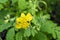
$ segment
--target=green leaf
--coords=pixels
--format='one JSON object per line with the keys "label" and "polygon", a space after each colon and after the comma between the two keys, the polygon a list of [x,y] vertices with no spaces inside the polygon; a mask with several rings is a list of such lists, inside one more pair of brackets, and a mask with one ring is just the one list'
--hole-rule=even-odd
{"label": "green leaf", "polygon": [[52,33],[54,31],[54,27],[56,27],[56,23],[55,25],[52,21],[48,21],[48,19],[46,22],[42,24],[41,31],[48,32],[48,33]]}
{"label": "green leaf", "polygon": [[33,1],[34,0],[29,0],[29,4],[28,9],[29,7],[28,12],[29,12],[33,14],[34,16],[36,11],[37,11],[36,6],[37,8],[37,0]]}
{"label": "green leaf", "polygon": [[24,31],[24,37],[29,37],[31,35],[31,31],[28,27],[28,29]]}
{"label": "green leaf", "polygon": [[[8,13],[10,11],[6,10],[2,10],[4,11],[0,11],[0,19],[4,19],[4,18]],[[3,16],[2,17],[2,15],[3,15]]]}
{"label": "green leaf", "polygon": [[45,15],[41,17],[44,18],[46,21],[46,19],[50,19],[50,15],[48,14]]}
{"label": "green leaf", "polygon": [[53,37],[56,38],[55,30],[54,29],[56,26],[56,24],[51,21],[46,21],[43,25],[42,23],[41,31],[49,34],[52,34]]}
{"label": "green leaf", "polygon": [[60,40],[60,31],[56,31],[57,36],[57,40]]}
{"label": "green leaf", "polygon": [[17,0],[12,0],[12,4],[13,3],[17,2]]}
{"label": "green leaf", "polygon": [[36,29],[32,29],[31,32],[32,36],[34,37],[37,32]]}
{"label": "green leaf", "polygon": [[42,32],[38,32],[40,33],[36,34],[36,36],[31,39],[33,40],[48,40],[47,36],[43,33]]}
{"label": "green leaf", "polygon": [[2,6],[4,5],[0,4],[0,10],[4,7]]}
{"label": "green leaf", "polygon": [[21,31],[17,33],[16,36],[16,40],[22,40],[23,35],[22,37],[23,32]]}
{"label": "green leaf", "polygon": [[27,4],[26,0],[18,0],[18,7],[21,11],[22,10],[26,9],[27,5]]}
{"label": "green leaf", "polygon": [[4,3],[8,1],[9,0],[0,0],[0,3]]}
{"label": "green leaf", "polygon": [[39,24],[40,26],[38,19],[38,17],[36,16],[34,17],[33,18],[32,23],[35,23],[33,24],[38,25]]}
{"label": "green leaf", "polygon": [[4,20],[2,19],[0,19],[0,25],[4,24]]}
{"label": "green leaf", "polygon": [[55,28],[56,36],[57,36],[57,40],[60,40],[60,26],[59,26]]}
{"label": "green leaf", "polygon": [[1,38],[0,36],[0,40],[3,40]]}
{"label": "green leaf", "polygon": [[15,33],[14,28],[10,28],[12,29],[8,30],[6,37],[6,40],[14,40]]}
{"label": "green leaf", "polygon": [[55,32],[56,31],[52,32],[52,35],[55,40],[56,38],[57,37]]}
{"label": "green leaf", "polygon": [[9,23],[5,24],[0,25],[0,32],[2,32],[4,30],[9,28],[10,26],[11,28],[11,24]]}
{"label": "green leaf", "polygon": [[55,28],[57,31],[60,31],[60,26],[59,26]]}

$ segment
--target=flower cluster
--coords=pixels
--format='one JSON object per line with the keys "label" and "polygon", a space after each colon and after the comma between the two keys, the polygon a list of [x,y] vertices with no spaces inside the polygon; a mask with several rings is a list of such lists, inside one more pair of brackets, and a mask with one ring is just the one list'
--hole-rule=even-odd
{"label": "flower cluster", "polygon": [[27,29],[31,23],[32,18],[33,18],[31,14],[29,13],[26,15],[23,13],[22,12],[20,17],[16,18],[16,27],[17,29],[24,28],[22,29]]}

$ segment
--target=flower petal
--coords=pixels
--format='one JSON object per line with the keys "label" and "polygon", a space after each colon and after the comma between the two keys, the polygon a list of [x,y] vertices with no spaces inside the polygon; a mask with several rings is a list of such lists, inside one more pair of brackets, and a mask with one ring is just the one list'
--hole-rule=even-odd
{"label": "flower petal", "polygon": [[27,21],[31,21],[33,17],[32,16],[29,12],[26,16]]}
{"label": "flower petal", "polygon": [[23,13],[21,13],[21,17],[25,17],[25,14]]}
{"label": "flower petal", "polygon": [[19,29],[21,29],[21,27],[22,29],[21,24],[16,24],[16,28]]}

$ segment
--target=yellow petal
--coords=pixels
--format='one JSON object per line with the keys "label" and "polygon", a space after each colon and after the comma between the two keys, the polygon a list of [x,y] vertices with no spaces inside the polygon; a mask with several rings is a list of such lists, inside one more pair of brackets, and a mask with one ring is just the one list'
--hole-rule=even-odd
{"label": "yellow petal", "polygon": [[32,16],[29,12],[26,16],[27,21],[31,21],[33,17]]}
{"label": "yellow petal", "polygon": [[16,21],[17,23],[22,22],[24,21],[24,17],[20,17],[16,19]]}
{"label": "yellow petal", "polygon": [[21,17],[25,17],[25,14],[23,13],[21,13]]}
{"label": "yellow petal", "polygon": [[20,19],[21,18],[16,18],[16,22],[18,22]]}
{"label": "yellow petal", "polygon": [[19,29],[21,28],[21,24],[16,24],[16,28]]}
{"label": "yellow petal", "polygon": [[23,29],[27,29],[29,27],[30,23],[23,23],[22,27]]}

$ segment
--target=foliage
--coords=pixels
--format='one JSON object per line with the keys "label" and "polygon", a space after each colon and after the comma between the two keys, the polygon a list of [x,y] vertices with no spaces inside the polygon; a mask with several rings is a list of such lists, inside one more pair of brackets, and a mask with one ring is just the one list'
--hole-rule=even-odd
{"label": "foliage", "polygon": [[[50,1],[49,2],[46,1],[45,3],[45,0],[0,0],[0,33],[3,32],[4,30],[7,30],[6,36],[5,36],[6,37],[5,40],[52,40],[52,39],[55,39],[55,40],[60,40],[60,27],[59,26],[57,26],[57,24],[50,20],[50,14],[49,14],[50,9],[53,9],[50,7],[50,5],[48,5],[50,3]],[[24,16],[24,15],[27,15],[27,13],[30,13],[32,15],[33,18],[32,19],[31,21],[28,20],[27,22],[30,23],[30,24],[27,29],[24,29],[26,27],[24,26],[24,28],[22,28],[22,25],[21,28],[18,29],[18,28],[16,28],[16,20],[17,18],[20,18],[20,16],[21,16],[21,18],[23,19],[20,24],[20,22],[21,19],[17,21],[19,23],[19,27],[20,27],[20,25],[22,22],[24,23],[25,22],[26,22],[26,20],[24,20],[24,19],[26,19],[26,16]],[[21,13],[24,13],[24,15],[21,16]],[[27,19],[29,19],[30,16],[29,15]],[[0,38],[0,40],[4,40],[2,38]],[[27,25],[27,24],[24,24],[24,25]],[[23,22],[23,21],[25,21]],[[50,8],[50,9],[49,8]],[[0,36],[1,37],[1,36]]]}

